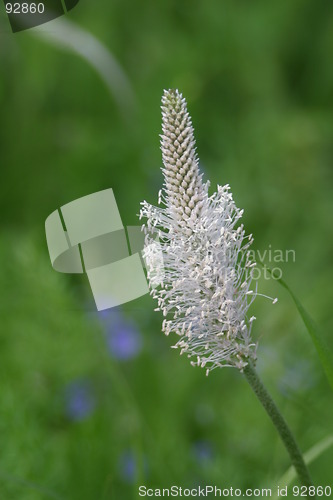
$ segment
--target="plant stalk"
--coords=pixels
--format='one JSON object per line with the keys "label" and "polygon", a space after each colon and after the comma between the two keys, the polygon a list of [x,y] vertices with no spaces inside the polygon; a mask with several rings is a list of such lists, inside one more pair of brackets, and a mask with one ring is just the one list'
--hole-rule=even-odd
{"label": "plant stalk", "polygon": [[292,463],[298,475],[299,480],[301,484],[308,487],[313,485],[310,475],[300,450],[291,431],[282,415],[260,379],[256,371],[250,362],[244,369],[243,373],[257,397],[267,412],[277,430],[284,445],[290,457]]}

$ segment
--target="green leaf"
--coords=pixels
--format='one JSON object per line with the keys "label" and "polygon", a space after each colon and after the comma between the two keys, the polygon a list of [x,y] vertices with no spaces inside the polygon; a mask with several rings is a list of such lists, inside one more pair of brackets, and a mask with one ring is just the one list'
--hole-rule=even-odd
{"label": "green leaf", "polygon": [[91,33],[67,19],[61,17],[52,21],[52,29],[47,25],[38,26],[33,29],[29,30],[29,33],[59,48],[73,53],[84,59],[99,75],[116,101],[122,112],[126,115],[130,115],[135,112],[136,104],[135,96],[129,79],[119,63],[107,47]]}
{"label": "green leaf", "polygon": [[[304,460],[307,466],[311,463],[321,455],[329,448],[333,445],[333,435],[330,435],[325,438],[317,443],[309,450],[304,454]],[[292,465],[286,472],[279,480],[276,484],[275,492],[278,486],[283,487],[287,486],[293,482],[297,477],[296,471]],[[272,495],[273,500],[280,498],[276,494]]]}
{"label": "green leaf", "polygon": [[274,272],[265,266],[267,270],[271,275],[277,281],[288,291],[294,302],[307,329],[314,344],[328,380],[333,390],[333,355],[326,343],[324,335],[320,328],[304,308],[296,296],[285,282],[285,281],[275,275]]}

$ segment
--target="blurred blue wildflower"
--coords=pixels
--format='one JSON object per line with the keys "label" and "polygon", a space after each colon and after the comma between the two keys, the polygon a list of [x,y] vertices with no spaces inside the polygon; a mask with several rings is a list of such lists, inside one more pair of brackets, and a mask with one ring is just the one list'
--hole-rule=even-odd
{"label": "blurred blue wildflower", "polygon": [[72,382],[67,386],[65,395],[66,401],[66,414],[71,420],[78,421],[82,420],[89,416],[94,410],[96,405],[95,401],[90,384],[87,381],[81,380],[79,381]]}
{"label": "blurred blue wildflower", "polygon": [[[120,456],[118,462],[118,468],[120,477],[127,483],[134,483],[138,472],[138,468],[137,459],[133,450],[125,450]],[[143,466],[143,471],[145,476],[147,476],[148,470],[148,466],[147,461],[144,457]]]}
{"label": "blurred blue wildflower", "polygon": [[199,440],[194,443],[193,442],[192,451],[193,456],[197,462],[201,465],[207,464],[208,463],[212,461],[214,454],[213,447],[211,443],[209,441],[205,440]]}
{"label": "blurred blue wildflower", "polygon": [[106,340],[111,355],[118,360],[128,360],[134,358],[141,352],[142,346],[142,336],[140,332],[132,321],[124,317],[119,311],[101,311],[100,316],[106,332]]}
{"label": "blurred blue wildflower", "polygon": [[122,479],[126,482],[132,483],[135,482],[137,465],[134,453],[130,450],[126,450],[119,458],[118,466],[119,468],[119,473]]}

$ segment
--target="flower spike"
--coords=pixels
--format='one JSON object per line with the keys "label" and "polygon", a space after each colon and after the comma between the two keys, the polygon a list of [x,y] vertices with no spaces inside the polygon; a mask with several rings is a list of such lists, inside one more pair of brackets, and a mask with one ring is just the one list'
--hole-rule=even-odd
{"label": "flower spike", "polygon": [[[164,334],[175,333],[180,337],[177,343],[173,346],[192,359],[191,364],[205,368],[207,374],[217,367],[231,366],[243,370],[250,360],[255,361],[257,344],[251,340],[251,330],[254,317],[248,318],[247,313],[250,305],[256,297],[256,290],[251,289],[251,271],[255,263],[250,260],[249,248],[253,241],[252,235],[246,237],[243,225],[239,224],[243,211],[235,206],[229,185],[217,186],[217,192],[209,197],[208,192],[209,183],[203,182],[195,145],[194,132],[185,100],[177,90],[167,90],[162,97],[162,124],[161,147],[163,162],[164,187],[159,194],[159,208],[144,201],[140,213],[147,221],[143,228],[146,234],[144,256],[146,262],[151,293],[158,303],[158,310],[162,311],[165,318],[162,324]],[[163,258],[158,260],[158,254],[162,254]]]}

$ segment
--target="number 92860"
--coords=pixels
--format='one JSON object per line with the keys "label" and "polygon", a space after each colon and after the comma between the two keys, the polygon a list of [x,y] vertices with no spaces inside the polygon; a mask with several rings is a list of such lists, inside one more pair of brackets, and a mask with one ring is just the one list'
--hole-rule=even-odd
{"label": "number 92860", "polygon": [[8,14],[43,14],[45,9],[44,3],[40,2],[41,3],[33,3],[29,4],[25,2],[23,3],[16,2],[14,3],[7,2],[5,5],[7,15]]}

